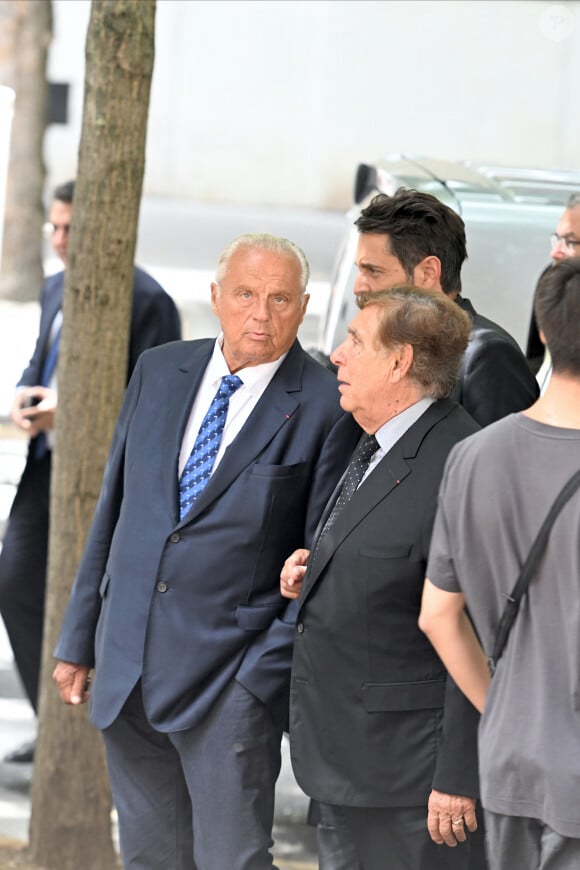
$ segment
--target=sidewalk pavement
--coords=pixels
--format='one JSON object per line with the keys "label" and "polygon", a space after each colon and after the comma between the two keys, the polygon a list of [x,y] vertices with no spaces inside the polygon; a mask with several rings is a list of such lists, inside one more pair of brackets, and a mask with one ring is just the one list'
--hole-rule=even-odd
{"label": "sidewalk pavement", "polygon": [[[36,731],[36,725],[32,709],[23,694],[14,669],[11,651],[4,628],[0,621],[0,758],[21,743],[34,738]],[[32,765],[20,764],[7,764],[0,762],[0,836],[23,841],[27,841],[30,810],[30,787],[32,779]]]}

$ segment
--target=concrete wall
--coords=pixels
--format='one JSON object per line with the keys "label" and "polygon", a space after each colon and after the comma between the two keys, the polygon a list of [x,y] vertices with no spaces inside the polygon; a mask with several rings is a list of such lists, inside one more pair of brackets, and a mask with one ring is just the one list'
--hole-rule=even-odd
{"label": "concrete wall", "polygon": [[[580,2],[553,3],[533,0],[247,0],[158,0],[156,62],[152,94],[145,188],[147,193],[218,202],[285,205],[343,209],[349,205],[355,166],[387,152],[420,153],[444,158],[580,169]],[[84,40],[90,7],[88,0],[55,0],[55,39],[50,58],[51,79],[71,82],[71,122],[65,127],[50,128],[45,150],[52,184],[74,174],[82,109]]]}

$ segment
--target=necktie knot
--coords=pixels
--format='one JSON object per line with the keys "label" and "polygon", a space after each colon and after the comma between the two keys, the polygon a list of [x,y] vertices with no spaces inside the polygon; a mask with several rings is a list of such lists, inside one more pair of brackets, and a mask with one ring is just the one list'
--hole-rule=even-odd
{"label": "necktie knot", "polygon": [[375,436],[367,434],[361,440],[355,453],[350,461],[365,465],[364,471],[369,464],[372,457],[379,447],[379,443]]}
{"label": "necktie knot", "polygon": [[223,398],[229,399],[230,397],[243,383],[237,375],[228,375],[222,377],[220,385],[217,393]]}

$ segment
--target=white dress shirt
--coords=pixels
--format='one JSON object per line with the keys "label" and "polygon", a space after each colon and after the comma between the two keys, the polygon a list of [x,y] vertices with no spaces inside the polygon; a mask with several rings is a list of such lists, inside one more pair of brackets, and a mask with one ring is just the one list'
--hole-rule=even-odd
{"label": "white dress shirt", "polygon": [[365,480],[382,459],[405,433],[423,414],[436,399],[430,398],[423,398],[389,420],[374,433],[380,448],[375,452],[363,477],[361,483]]}
{"label": "white dress shirt", "polygon": [[[226,449],[240,431],[286,356],[284,353],[277,361],[247,367],[236,372],[243,383],[230,398],[227,417],[221,442],[211,474],[215,471]],[[222,352],[223,334],[216,341],[212,355],[205,371],[190,413],[181,447],[177,472],[180,477],[193,448],[198,433],[204,418],[218,390],[222,377],[231,374]]]}

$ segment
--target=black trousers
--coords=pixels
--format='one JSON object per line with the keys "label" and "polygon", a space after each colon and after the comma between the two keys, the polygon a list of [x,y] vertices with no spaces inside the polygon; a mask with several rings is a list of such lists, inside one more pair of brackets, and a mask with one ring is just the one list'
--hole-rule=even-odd
{"label": "black trousers", "polygon": [[361,867],[365,870],[468,870],[475,867],[486,867],[482,837],[468,835],[468,841],[452,848],[445,845],[439,846],[432,842],[426,827],[426,806],[418,807],[386,808],[342,807],[344,818],[355,845]]}
{"label": "black trousers", "polygon": [[4,622],[14,656],[16,666],[27,696],[35,712],[37,707],[41,661],[47,568],[51,457],[50,451],[42,459],[38,460],[29,455],[12,506],[0,554],[0,613]]}
{"label": "black trousers", "polygon": [[[405,809],[401,818],[398,809],[382,810],[352,809],[349,826],[347,819],[348,808],[310,801],[308,822],[317,827],[317,838],[319,865],[320,870],[367,870],[376,866],[385,870],[396,870],[409,866],[419,870],[423,867],[465,867],[469,870],[487,870],[484,817],[481,805],[477,804],[478,831],[468,834],[468,842],[461,847],[455,856],[445,854],[454,851],[446,847],[438,847],[431,843],[426,827],[426,807],[420,809],[418,831],[414,824],[407,830],[408,815]],[[380,828],[378,839],[373,848],[375,855],[366,855],[367,864],[361,865],[363,854],[367,849],[367,813],[370,825],[378,824]],[[356,842],[351,825],[360,829]],[[414,842],[406,844],[407,834],[412,834]],[[390,819],[389,825],[385,825],[382,813]],[[449,858],[452,862],[459,859],[459,864],[447,863]],[[411,810],[411,820],[414,821],[415,810]],[[463,863],[466,851],[468,855],[467,864]],[[398,854],[386,850],[396,848]],[[400,852],[409,853],[407,859]],[[424,850],[425,858],[420,857]],[[376,811],[377,819],[372,817]],[[385,854],[389,857],[386,863]]]}

